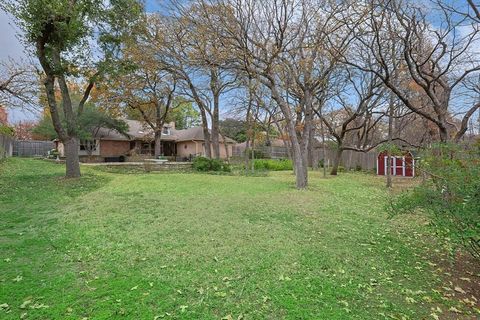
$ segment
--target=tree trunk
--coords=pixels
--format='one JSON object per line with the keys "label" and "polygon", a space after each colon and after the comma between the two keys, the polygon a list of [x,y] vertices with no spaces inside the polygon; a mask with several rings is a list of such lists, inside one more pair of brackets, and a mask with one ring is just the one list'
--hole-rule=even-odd
{"label": "tree trunk", "polygon": [[70,137],[67,141],[63,141],[66,158],[66,178],[76,178],[80,177],[79,151],[79,143],[77,137]]}
{"label": "tree trunk", "polygon": [[251,171],[254,172],[255,170],[255,166],[254,168],[255,162],[255,135],[253,135],[252,142],[251,159]]}
{"label": "tree trunk", "polygon": [[208,127],[208,122],[205,110],[199,109],[201,110],[202,124],[204,136],[204,141],[205,157],[210,158],[212,158],[211,147],[211,140],[210,133]]}
{"label": "tree trunk", "polygon": [[325,134],[323,125],[323,121],[322,120],[320,121],[321,125],[322,142],[323,158],[323,176],[325,179],[326,175],[327,157],[326,154],[325,136]]}
{"label": "tree trunk", "polygon": [[287,130],[290,139],[292,151],[294,170],[296,178],[296,185],[297,189],[305,189],[308,185],[308,174],[306,156],[302,151],[302,147],[298,138],[294,120],[293,121],[291,111],[287,103],[283,99],[275,86],[273,82],[273,78],[270,78],[269,86],[272,93],[272,97],[279,105],[285,118]]}
{"label": "tree trunk", "polygon": [[318,161],[315,161],[314,156],[314,137],[315,129],[313,125],[311,125],[309,135],[309,139],[307,149],[308,162],[308,166],[314,169],[317,169],[318,167]]}
{"label": "tree trunk", "polygon": [[250,144],[250,140],[248,136],[247,137],[246,144],[244,152],[245,160],[245,164],[244,162],[246,172],[248,171],[249,165],[249,153],[248,155]]}
{"label": "tree trunk", "polygon": [[211,139],[213,151],[213,155],[215,159],[220,159],[219,133],[219,96],[216,92],[213,97],[214,99],[214,106],[212,118],[212,124]]}
{"label": "tree trunk", "polygon": [[296,143],[291,143],[295,146],[291,149],[293,149],[293,153],[295,169],[296,181],[296,185],[297,189],[305,189],[308,185],[308,173],[305,158],[300,152],[301,148],[298,142]]}
{"label": "tree trunk", "polygon": [[389,147],[387,151],[387,176],[386,187],[388,188],[392,188],[391,166],[392,159],[391,155],[391,151],[393,139],[393,124],[394,108],[393,93],[390,93],[389,112],[388,134],[388,139]]}
{"label": "tree trunk", "polygon": [[[343,151],[343,147],[339,146],[335,155],[335,156],[332,168],[330,174],[331,175],[335,175],[335,177],[338,173],[338,170],[342,155]],[[325,166],[325,163],[324,164]]]}
{"label": "tree trunk", "polygon": [[292,153],[293,159],[294,171],[296,178],[296,185],[297,189],[305,189],[308,185],[308,172],[306,155],[299,140],[298,141],[297,131],[295,127],[295,123],[291,119],[287,119],[287,129],[289,134],[292,147]]}
{"label": "tree trunk", "polygon": [[439,127],[439,132],[440,142],[444,143],[448,142],[449,138],[448,130],[444,127]]}
{"label": "tree trunk", "polygon": [[157,158],[161,156],[163,152],[162,147],[162,142],[161,138],[162,134],[162,130],[163,126],[160,127],[162,128],[156,130],[155,132],[154,143],[155,144],[154,149],[154,154],[155,158]]}

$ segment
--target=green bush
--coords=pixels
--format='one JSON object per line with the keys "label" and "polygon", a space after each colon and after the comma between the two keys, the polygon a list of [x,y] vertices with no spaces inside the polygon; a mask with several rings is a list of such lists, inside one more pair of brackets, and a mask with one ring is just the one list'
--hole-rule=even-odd
{"label": "green bush", "polygon": [[1,134],[9,136],[13,136],[15,133],[14,129],[12,127],[5,125],[0,124],[0,134]]}
{"label": "green bush", "polygon": [[435,147],[422,153],[420,162],[416,163],[416,171],[428,177],[420,186],[401,194],[394,200],[390,209],[394,214],[411,212],[420,209],[430,215],[434,226],[437,232],[451,239],[455,242],[463,244],[476,258],[480,259],[480,146],[467,147],[458,145],[443,145]]}
{"label": "green bush", "polygon": [[198,157],[193,160],[193,167],[196,171],[203,172],[215,171],[230,172],[231,170],[229,164],[221,160],[217,159],[211,159],[203,157]]}
{"label": "green bush", "polygon": [[277,160],[273,159],[257,159],[255,160],[254,161],[254,168],[257,170],[281,171],[288,170],[293,170],[293,165],[291,160],[285,159],[281,159]]}
{"label": "green bush", "polygon": [[48,153],[48,158],[51,159],[56,159],[59,155],[59,151],[56,149],[51,149]]}

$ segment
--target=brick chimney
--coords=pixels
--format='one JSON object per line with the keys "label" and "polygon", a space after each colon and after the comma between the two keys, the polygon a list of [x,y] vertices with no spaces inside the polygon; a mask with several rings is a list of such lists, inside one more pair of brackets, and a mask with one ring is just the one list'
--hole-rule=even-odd
{"label": "brick chimney", "polygon": [[0,107],[0,124],[7,125],[8,121],[8,114],[5,107],[1,106]]}

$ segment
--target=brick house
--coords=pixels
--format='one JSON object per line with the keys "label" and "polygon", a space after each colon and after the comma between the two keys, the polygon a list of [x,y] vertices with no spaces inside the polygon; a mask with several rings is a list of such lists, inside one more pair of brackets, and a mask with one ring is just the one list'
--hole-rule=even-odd
{"label": "brick house", "polygon": [[[142,122],[134,120],[124,120],[128,125],[128,137],[121,134],[113,130],[102,128],[98,129],[93,140],[80,142],[79,151],[80,160],[87,162],[97,162],[134,161],[153,157],[154,153],[154,147],[153,130]],[[162,152],[164,156],[171,160],[184,161],[190,159],[194,156],[198,156],[205,155],[204,135],[202,127],[195,127],[183,130],[175,130],[175,123],[169,123],[164,126],[162,133]],[[233,145],[237,142],[227,137],[224,139],[220,135],[220,154],[221,158],[227,158],[231,156]],[[59,141],[55,142],[61,156],[64,156],[63,144]]]}

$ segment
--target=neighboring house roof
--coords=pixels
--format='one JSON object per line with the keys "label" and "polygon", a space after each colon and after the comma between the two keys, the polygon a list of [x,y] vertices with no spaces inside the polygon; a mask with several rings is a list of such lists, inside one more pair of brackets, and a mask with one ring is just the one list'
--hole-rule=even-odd
{"label": "neighboring house roof", "polygon": [[[96,139],[111,140],[121,140],[125,141],[134,140],[153,140],[153,131],[150,126],[140,121],[134,120],[124,120],[127,124],[129,128],[127,133],[130,139],[114,130],[104,128],[100,128],[95,136]],[[203,128],[201,127],[195,127],[183,130],[176,130],[169,124],[165,124],[165,126],[170,128],[170,135],[162,134],[162,141],[175,141],[179,142],[184,141],[190,141],[194,140],[199,141],[204,141]],[[235,141],[227,137],[226,139],[227,143],[236,143]],[[223,139],[220,135],[220,141],[223,142]]]}

